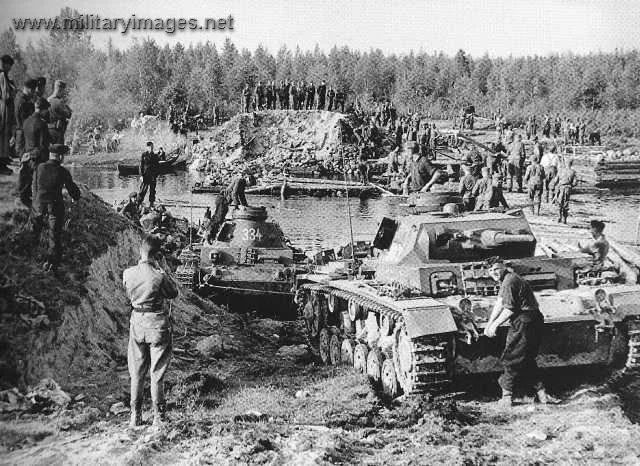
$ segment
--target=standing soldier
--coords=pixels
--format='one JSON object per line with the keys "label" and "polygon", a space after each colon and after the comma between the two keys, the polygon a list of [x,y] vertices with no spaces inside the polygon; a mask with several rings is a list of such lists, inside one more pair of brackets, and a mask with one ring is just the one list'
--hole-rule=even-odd
{"label": "standing soldier", "polygon": [[334,87],[329,87],[327,94],[328,102],[327,110],[331,112],[334,108],[334,101],[336,93],[335,92],[333,88]]}
{"label": "standing soldier", "polygon": [[[142,406],[145,374],[150,371],[151,387],[150,387],[153,409],[153,426],[161,429],[166,409],[164,391],[164,376],[169,366],[172,354],[172,324],[170,312],[166,310],[164,300],[178,297],[178,287],[167,271],[166,263],[161,255],[161,242],[158,237],[146,236],[142,241],[140,247],[140,260],[137,265],[123,271],[123,283],[132,309],[127,359],[131,382],[130,401],[131,412],[130,427],[136,427],[142,423]],[[163,263],[161,268],[159,261]]]}
{"label": "standing soldier", "polygon": [[509,179],[509,192],[513,191],[513,184],[514,178],[516,179],[518,192],[522,194],[522,169],[526,155],[524,145],[522,141],[522,135],[519,134],[516,139],[511,145],[509,149],[508,171]]}
{"label": "standing soldier", "polygon": [[520,276],[505,266],[501,259],[497,258],[491,263],[488,273],[493,279],[501,284],[498,301],[499,305],[495,306],[484,331],[484,335],[491,338],[495,337],[499,326],[509,320],[510,324],[506,340],[506,345],[501,359],[505,370],[498,380],[502,390],[501,406],[511,407],[513,392],[517,381],[521,384],[521,388],[528,392],[535,390],[539,401],[544,404],[551,401],[542,385],[536,360],[544,327],[544,318],[539,309],[539,305],[529,284]]}
{"label": "standing soldier", "polygon": [[531,163],[527,168],[524,178],[524,182],[527,187],[529,196],[531,203],[531,210],[533,214],[539,215],[541,205],[542,193],[544,186],[545,175],[544,168],[540,165],[538,156],[534,155],[532,158]]}
{"label": "standing soldier", "polygon": [[307,87],[305,83],[301,80],[299,83],[298,92],[298,109],[300,110],[304,110],[305,108],[305,103],[307,92]]}
{"label": "standing soldier", "polygon": [[257,85],[255,90],[256,98],[256,110],[261,110],[264,108],[265,100],[265,91],[264,86],[260,80]]}
{"label": "standing soldier", "polygon": [[36,238],[40,236],[46,216],[48,220],[48,250],[47,257],[44,267],[46,271],[56,271],[62,259],[62,232],[65,221],[65,206],[61,188],[66,188],[73,201],[78,201],[80,197],[80,190],[73,181],[70,173],[61,165],[64,159],[64,154],[68,152],[68,146],[53,144],[49,150],[49,160],[41,164],[37,168],[35,181],[36,185],[35,214],[34,231]]}
{"label": "standing soldier", "polygon": [[24,122],[34,111],[34,104],[32,100],[35,92],[36,85],[36,81],[32,79],[27,79],[24,84],[23,89],[17,93],[15,101],[15,152],[17,158],[21,158],[24,152],[25,141],[23,129]]}
{"label": "standing soldier", "polygon": [[36,184],[32,183],[34,174],[40,164],[47,161],[49,153],[49,136],[47,123],[43,116],[49,105],[47,100],[41,97],[36,100],[34,108],[34,113],[27,118],[24,122],[23,127],[25,143],[25,149],[21,161],[21,166],[18,181],[18,191],[20,199],[25,206],[31,207],[33,198],[37,195]]}
{"label": "standing soldier", "polygon": [[290,107],[293,111],[298,109],[297,102],[298,95],[297,97],[298,90],[295,81],[291,81],[289,88]]}
{"label": "standing soldier", "polygon": [[272,82],[268,82],[265,89],[266,105],[266,109],[270,110],[273,109],[274,94],[274,90],[272,84]]}
{"label": "standing soldier", "polygon": [[242,93],[243,101],[243,108],[245,113],[249,113],[251,110],[251,91],[248,84],[245,84],[245,85],[244,89]]}
{"label": "standing soldier", "polygon": [[318,110],[324,110],[325,108],[325,100],[327,88],[326,85],[326,81],[322,80],[320,85],[318,86],[317,91],[318,96],[317,107]]}
{"label": "standing soldier", "polygon": [[288,80],[284,80],[282,83],[280,91],[280,108],[284,110],[288,110],[289,108],[289,102],[290,84]]}
{"label": "standing soldier", "polygon": [[141,185],[139,190],[138,201],[141,205],[143,203],[148,189],[149,191],[149,201],[150,207],[153,207],[155,201],[157,174],[159,163],[158,155],[153,151],[154,147],[153,142],[147,142],[146,145],[148,149],[142,154],[139,169]]}
{"label": "standing soldier", "polygon": [[50,106],[48,113],[48,123],[50,139],[52,144],[64,144],[64,138],[68,122],[72,115],[72,111],[66,102],[66,85],[63,81],[57,80],[54,83],[54,89],[53,93],[48,99]]}
{"label": "standing soldier", "polygon": [[566,224],[569,211],[570,200],[573,188],[577,182],[575,170],[572,168],[573,160],[568,160],[565,167],[559,170],[558,174],[552,183],[556,188],[556,192],[555,197],[559,207],[559,212],[558,223],[562,222]]}
{"label": "standing soldier", "polygon": [[16,92],[15,86],[8,74],[14,63],[13,58],[8,55],[3,55],[0,60],[1,64],[0,77],[0,174],[10,175],[14,173],[8,166],[11,159],[11,150],[14,128],[14,100]]}

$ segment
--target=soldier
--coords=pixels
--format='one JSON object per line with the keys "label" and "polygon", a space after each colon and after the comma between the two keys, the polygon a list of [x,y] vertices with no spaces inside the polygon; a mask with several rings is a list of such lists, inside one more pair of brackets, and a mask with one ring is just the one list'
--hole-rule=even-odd
{"label": "soldier", "polygon": [[15,153],[17,158],[21,158],[24,152],[25,138],[24,139],[23,126],[24,122],[34,111],[34,104],[32,99],[34,95],[36,87],[36,81],[32,79],[27,79],[24,84],[22,90],[17,93],[15,100]]}
{"label": "soldier", "polygon": [[569,211],[570,200],[573,188],[577,182],[575,170],[572,168],[573,160],[568,160],[565,167],[559,170],[558,174],[554,180],[553,185],[556,189],[555,199],[559,207],[559,212],[558,223],[562,222],[566,224]]}
{"label": "soldier", "polygon": [[157,174],[159,163],[158,155],[153,151],[154,147],[153,142],[148,141],[146,145],[148,149],[142,154],[139,169],[140,179],[141,183],[138,196],[139,205],[143,203],[148,189],[149,191],[149,203],[152,208],[155,202]]}
{"label": "soldier", "polygon": [[135,192],[131,192],[129,195],[129,199],[127,203],[122,207],[121,211],[122,215],[128,218],[136,223],[139,223],[140,217],[140,207],[137,199],[139,195]]}
{"label": "soldier", "polygon": [[23,127],[25,143],[25,149],[21,161],[21,166],[18,179],[18,193],[21,201],[26,207],[31,207],[32,203],[32,198],[36,198],[36,185],[32,183],[34,174],[36,172],[38,165],[47,161],[49,154],[49,135],[47,123],[43,116],[49,105],[47,100],[43,98],[38,98],[35,103],[33,114],[28,117],[23,123]]}
{"label": "soldier", "polygon": [[245,85],[244,89],[242,93],[243,99],[243,109],[245,113],[249,113],[251,110],[251,100],[252,94],[251,96],[251,91],[248,84],[245,84]]}
{"label": "soldier", "polygon": [[213,242],[228,212],[230,205],[243,208],[248,206],[245,193],[246,186],[251,186],[255,184],[255,178],[248,172],[243,175],[233,179],[223,192],[217,195],[215,201],[215,209],[211,219],[208,236],[207,238],[209,242]]}
{"label": "soldier", "polygon": [[334,101],[336,93],[333,87],[329,87],[327,94],[328,103],[327,110],[330,111],[334,110],[335,106],[334,105]]}
{"label": "soldier", "polygon": [[544,186],[545,175],[544,168],[540,165],[538,156],[534,155],[531,160],[531,164],[527,167],[524,178],[524,182],[527,187],[530,201],[531,203],[531,210],[532,214],[540,215],[542,193]]}
{"label": "soldier", "polygon": [[3,55],[0,60],[1,65],[0,76],[0,174],[10,175],[14,173],[8,166],[11,159],[11,147],[13,142],[14,122],[14,100],[16,92],[15,86],[8,74],[14,63],[13,58],[8,55]]}
{"label": "soldier", "polygon": [[427,158],[421,156],[418,144],[414,142],[409,142],[405,148],[405,152],[410,152],[411,161],[409,167],[409,173],[404,182],[403,191],[407,195],[412,192],[428,192],[434,184],[439,180],[441,173],[436,167],[429,162]]}
{"label": "soldier", "polygon": [[345,104],[346,102],[346,98],[345,93],[341,90],[336,93],[335,99],[336,101],[336,110],[337,110],[339,106],[341,114],[342,113],[344,113]]}
{"label": "soldier", "polygon": [[317,89],[318,100],[317,103],[317,109],[320,110],[324,110],[325,106],[325,101],[327,88],[326,83],[323,79]]}
{"label": "soldier", "polygon": [[68,120],[72,117],[72,112],[70,108],[66,103],[66,85],[63,81],[57,80],[54,83],[54,92],[48,99],[50,106],[48,113],[48,123],[50,139],[52,144],[64,144],[64,138],[68,123]]}
{"label": "soldier", "polygon": [[545,174],[544,186],[545,190],[545,202],[549,203],[549,195],[552,190],[553,192],[552,183],[556,176],[558,172],[558,157],[556,153],[557,149],[554,145],[548,153],[544,153],[540,160],[540,165],[544,168]]}
{"label": "soldier", "polygon": [[178,296],[177,285],[170,275],[165,261],[161,254],[161,240],[154,236],[145,236],[140,245],[140,260],[137,265],[123,271],[123,283],[132,309],[128,350],[128,366],[131,380],[130,403],[131,410],[130,427],[140,426],[142,419],[142,406],[145,374],[150,370],[151,387],[150,387],[153,409],[153,427],[162,428],[166,409],[164,391],[164,377],[169,366],[172,354],[172,330],[171,313],[164,304],[164,299],[172,299]]}
{"label": "soldier", "polygon": [[270,82],[266,85],[265,89],[266,109],[270,110],[275,108],[273,104],[275,98],[274,91],[274,87],[272,82]]}
{"label": "soldier", "polygon": [[258,83],[255,90],[256,98],[256,110],[260,110],[264,109],[265,101],[265,89],[263,83],[262,85],[262,81],[258,81]]}
{"label": "soldier", "polygon": [[44,97],[46,90],[46,83],[47,81],[45,77],[38,77],[36,81],[37,81],[37,83],[35,93],[37,97]]}
{"label": "soldier", "polygon": [[526,155],[524,145],[522,141],[522,135],[519,134],[509,149],[508,169],[509,181],[509,192],[513,191],[513,182],[515,177],[517,184],[518,192],[522,194],[522,169]]}
{"label": "soldier", "polygon": [[289,87],[289,93],[290,103],[289,107],[293,110],[298,110],[298,105],[297,107],[298,99],[298,95],[297,97],[298,90],[297,86],[295,82],[296,81],[292,81]]}
{"label": "soldier", "polygon": [[590,225],[591,233],[593,240],[583,244],[578,241],[578,246],[581,252],[586,253],[592,256],[592,270],[600,270],[604,267],[604,262],[608,254],[610,247],[609,243],[603,232],[605,227],[604,221],[596,220],[591,220]]}
{"label": "soldier", "polygon": [[476,178],[472,173],[472,167],[468,165],[463,165],[462,168],[465,175],[460,179],[459,188],[459,193],[462,197],[464,211],[473,211],[475,207],[476,202],[476,198],[474,194],[474,190],[476,183]]}
{"label": "soldier", "polygon": [[289,102],[290,84],[288,80],[284,80],[281,85],[280,92],[280,108],[283,110],[288,110],[289,108]]}
{"label": "soldier", "polygon": [[300,80],[298,96],[299,94],[299,102],[298,104],[299,110],[304,110],[306,105],[307,90],[308,86],[303,82],[305,81],[301,81]]}
{"label": "soldier", "polygon": [[49,147],[49,160],[37,166],[35,181],[37,186],[36,191],[34,225],[34,231],[36,238],[40,236],[46,216],[49,225],[48,238],[48,249],[46,261],[44,267],[46,271],[56,271],[62,259],[62,232],[65,219],[65,206],[61,188],[65,187],[75,203],[80,197],[80,190],[73,181],[70,173],[61,165],[64,159],[64,154],[68,152],[68,146],[55,144]]}
{"label": "soldier", "polygon": [[512,407],[512,397],[516,382],[520,382],[523,389],[527,392],[535,390],[541,403],[545,404],[551,401],[540,380],[539,371],[536,360],[544,327],[544,318],[539,309],[539,305],[531,288],[525,280],[506,266],[501,259],[497,258],[490,262],[489,274],[496,282],[501,282],[498,303],[493,310],[483,333],[490,338],[495,337],[499,326],[509,320],[510,324],[508,331],[505,348],[501,358],[505,370],[498,380],[502,390],[501,406]]}

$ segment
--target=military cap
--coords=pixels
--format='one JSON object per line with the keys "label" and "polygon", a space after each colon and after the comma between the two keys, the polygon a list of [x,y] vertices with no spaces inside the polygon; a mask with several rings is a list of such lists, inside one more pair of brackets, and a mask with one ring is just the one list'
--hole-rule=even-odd
{"label": "military cap", "polygon": [[137,192],[131,192],[129,195],[129,199],[133,198],[137,198],[137,194],[138,196]]}
{"label": "military cap", "polygon": [[153,146],[153,142],[152,141],[148,141],[146,144],[146,146],[151,147],[149,146]]}
{"label": "military cap", "polygon": [[69,152],[69,146],[62,144],[53,144],[49,146],[49,151],[52,155],[53,154],[63,155]]}
{"label": "military cap", "polygon": [[46,78],[41,76],[37,78],[37,84],[40,86],[45,86],[47,81]]}

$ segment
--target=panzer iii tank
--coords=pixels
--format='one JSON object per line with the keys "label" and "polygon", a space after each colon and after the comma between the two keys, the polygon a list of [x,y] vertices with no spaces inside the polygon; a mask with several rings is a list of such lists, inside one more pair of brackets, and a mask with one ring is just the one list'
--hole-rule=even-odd
{"label": "panzer iii tank", "polygon": [[[396,220],[384,218],[372,246],[379,255],[354,268],[352,260],[330,263],[298,278],[296,299],[307,323],[309,340],[323,362],[335,364],[346,363],[365,373],[390,396],[439,390],[468,375],[493,373],[501,370],[500,358],[509,324],[500,327],[496,339],[480,336],[497,298],[500,285],[489,276],[485,258],[499,256],[532,285],[544,316],[546,330],[538,359],[539,365],[543,368],[613,363],[627,354],[627,366],[634,369],[640,362],[640,285],[613,282],[621,278],[615,274],[589,270],[587,256],[580,254],[563,257],[536,256],[536,239],[521,210],[510,213],[483,213],[444,217],[428,215],[412,215]],[[341,271],[363,270],[358,278],[350,278]]]}
{"label": "panzer iii tank", "polygon": [[300,268],[305,255],[291,246],[277,223],[272,221],[267,221],[267,210],[263,207],[247,207],[243,209],[231,210],[218,232],[214,241],[210,243],[203,242],[183,251],[179,257],[182,262],[176,273],[178,279],[183,285],[193,287],[200,295],[240,311],[257,311],[264,314],[274,314],[280,317],[286,317],[296,313],[292,298],[295,274],[304,270]]}

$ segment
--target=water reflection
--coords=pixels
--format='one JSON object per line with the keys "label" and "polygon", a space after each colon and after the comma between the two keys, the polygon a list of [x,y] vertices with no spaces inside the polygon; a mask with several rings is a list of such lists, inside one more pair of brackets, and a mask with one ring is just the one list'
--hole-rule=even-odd
{"label": "water reflection", "polygon": [[[283,200],[269,196],[251,196],[249,202],[267,207],[271,215],[282,227],[285,232],[296,245],[305,248],[330,247],[347,242],[350,236],[347,203],[346,198],[325,198],[293,197]],[[589,218],[598,217],[610,221],[606,233],[614,239],[631,242],[635,240],[640,200],[639,190],[610,191],[603,190],[577,195],[571,209],[572,215],[586,222]],[[171,205],[171,211],[178,216],[190,217],[191,211],[188,205],[193,202],[193,219],[200,219],[212,196],[207,194],[191,195],[190,188],[193,182],[199,180],[186,171],[160,176],[158,180],[158,200]],[[112,203],[125,199],[131,191],[137,191],[139,184],[138,176],[119,177],[116,170],[94,169],[70,166],[70,170],[77,181],[85,184],[106,201]],[[385,198],[360,200],[352,197],[350,201],[354,237],[371,237],[376,233],[378,224],[383,216],[395,216],[398,210],[397,200]]]}

